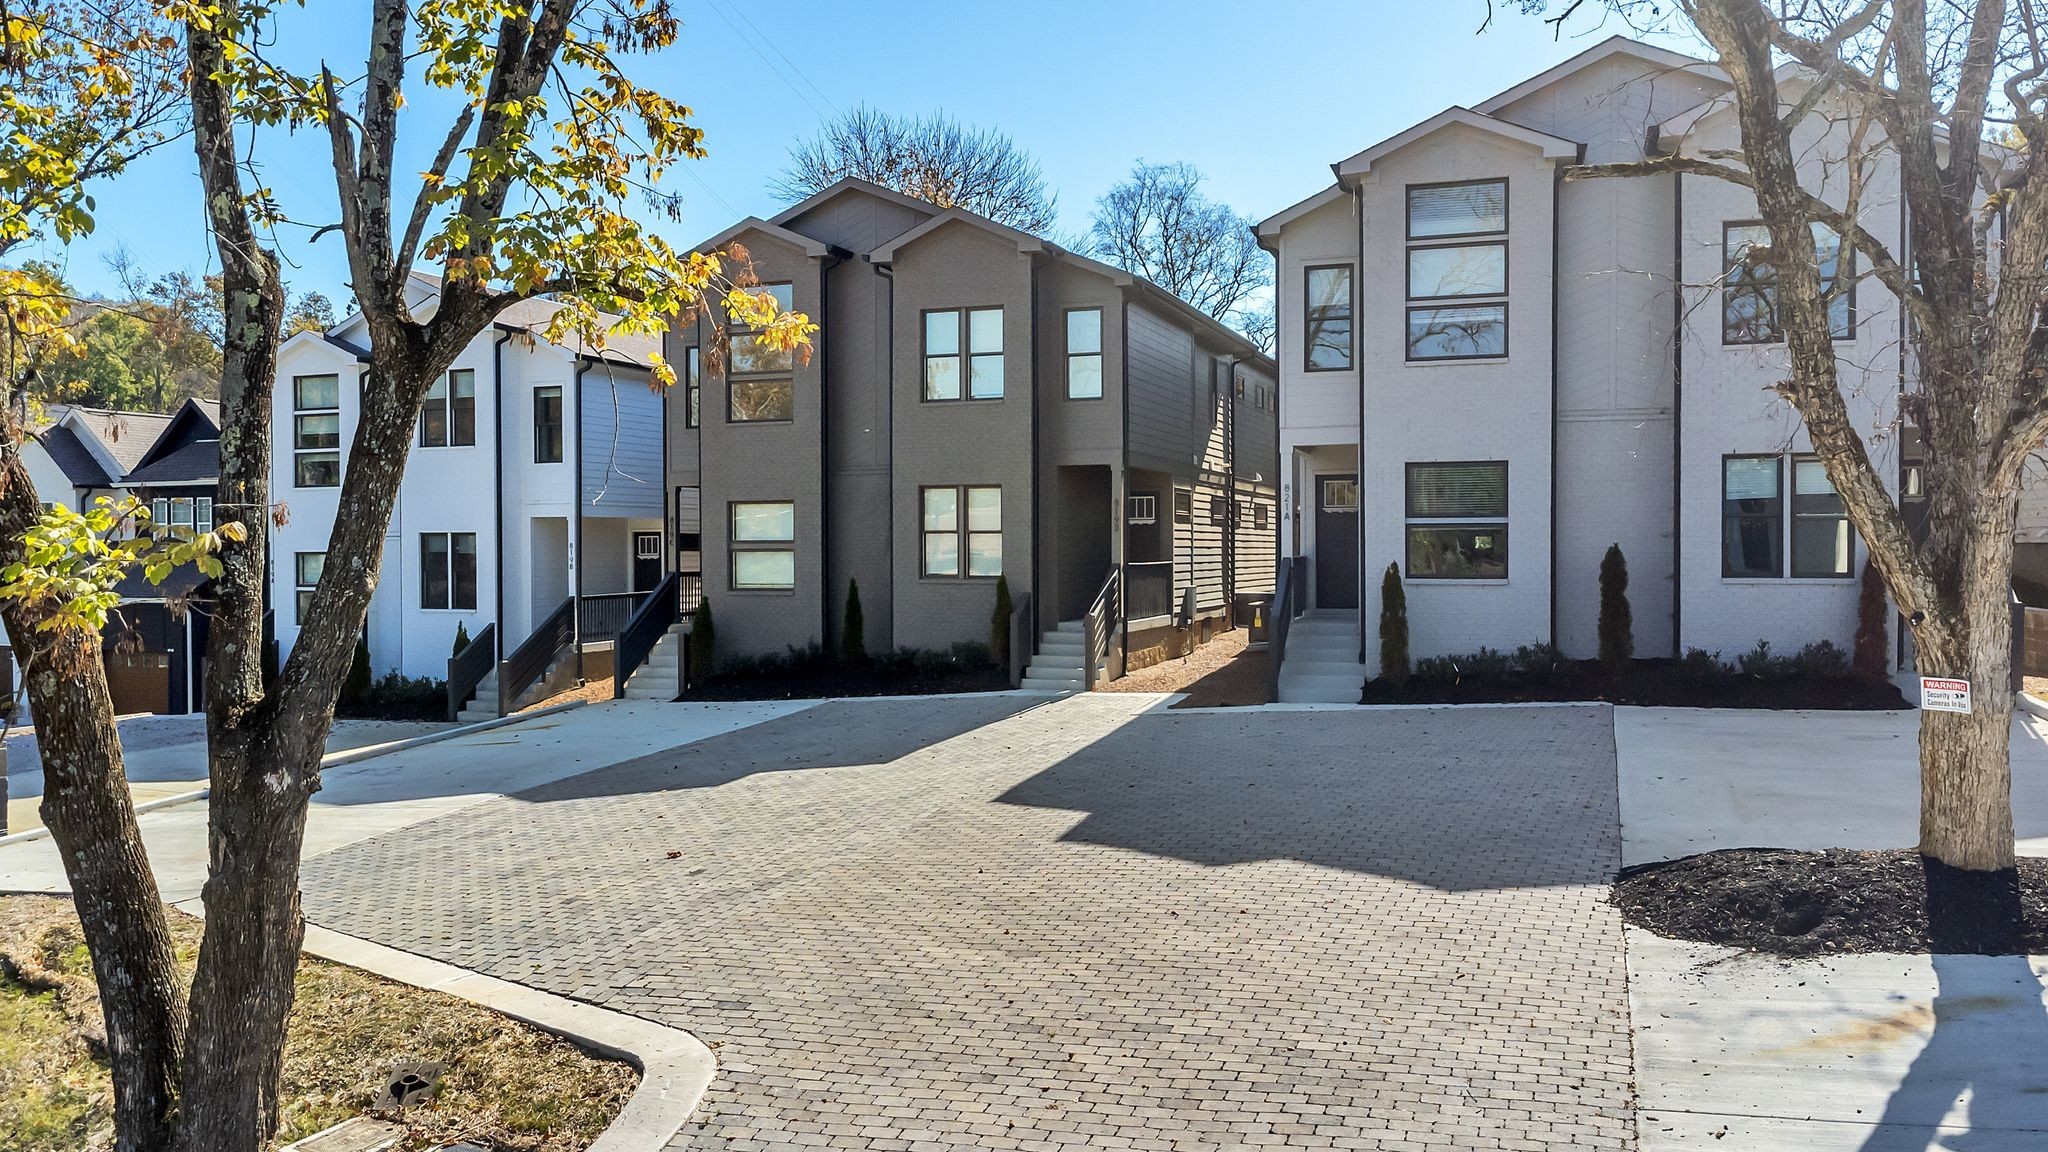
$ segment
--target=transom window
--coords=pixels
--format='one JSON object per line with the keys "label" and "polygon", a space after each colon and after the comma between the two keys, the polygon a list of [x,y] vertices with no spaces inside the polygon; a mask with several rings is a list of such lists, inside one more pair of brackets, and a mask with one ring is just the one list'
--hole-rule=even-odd
{"label": "transom window", "polygon": [[1357,481],[1352,478],[1323,478],[1322,483],[1321,506],[1323,510],[1334,512],[1356,512],[1358,505]]}
{"label": "transom window", "polygon": [[1787,577],[1844,580],[1852,574],[1853,536],[1842,500],[1833,487],[1818,456],[1735,455],[1724,458],[1723,573],[1725,578],[1764,579]]}
{"label": "transom window", "polygon": [[[974,400],[999,399],[1004,396],[1003,308],[935,310],[924,314],[924,354],[923,397],[926,401],[952,401],[963,399],[963,371],[966,378],[964,398]],[[1097,370],[1099,395],[1099,312],[1097,334]]]}
{"label": "transom window", "polygon": [[1507,180],[1499,179],[1452,184],[1411,186],[1407,189],[1406,318],[1406,358],[1412,361],[1500,358],[1507,354],[1508,253],[1505,238],[1508,226]]}
{"label": "transom window", "polygon": [[421,414],[420,443],[423,447],[469,446],[475,445],[475,372],[470,369],[452,369],[432,385],[427,393]]}
{"label": "transom window", "polygon": [[212,531],[213,525],[212,497],[157,497],[152,500],[151,516],[153,524],[159,527],[180,527],[188,529],[194,534],[204,534]]}
{"label": "transom window", "polygon": [[1353,315],[1353,268],[1349,265],[1308,266],[1305,270],[1305,371],[1344,371],[1353,367],[1354,334]]}
{"label": "transom window", "polygon": [[313,595],[324,569],[325,552],[301,552],[295,554],[295,600],[296,620],[301,623],[307,622]]}
{"label": "transom window", "polygon": [[325,487],[338,485],[340,424],[339,403],[339,376],[331,374],[295,377],[293,384],[294,408],[294,487]]}
{"label": "transom window", "polygon": [[958,577],[991,578],[1002,574],[1002,493],[999,487],[927,487],[920,490],[922,545],[922,574],[927,577]]}
{"label": "transom window", "polygon": [[1072,310],[1066,313],[1067,393],[1068,398],[1100,398],[1103,393],[1102,310],[1098,308]]}
{"label": "transom window", "polygon": [[[1778,281],[1776,268],[1765,259],[1772,243],[1768,226],[1753,221],[1724,224],[1723,343],[1732,345],[1777,343],[1784,340],[1778,310]],[[1855,338],[1853,252],[1845,252],[1840,235],[1817,221],[1811,227],[1824,292],[1832,294],[1828,303],[1831,336],[1839,341]],[[1834,294],[1837,280],[1845,271],[1849,277],[1839,294]]]}
{"label": "transom window", "polygon": [[792,502],[736,502],[729,505],[731,571],[730,586],[735,590],[789,590],[795,587],[794,554],[794,507]]}
{"label": "transom window", "polygon": [[431,532],[420,534],[421,555],[421,607],[427,609],[474,610],[477,606],[476,534],[464,532]]}
{"label": "transom window", "polygon": [[1406,574],[1411,580],[1506,579],[1508,575],[1508,464],[1503,461],[1409,463],[1406,470]]}
{"label": "transom window", "polygon": [[[750,329],[737,329],[729,336],[726,368],[729,423],[790,422],[794,415],[793,377],[795,361],[793,350],[771,346],[762,334]],[[787,312],[793,308],[792,284],[763,284],[752,290],[772,295],[780,311]]]}

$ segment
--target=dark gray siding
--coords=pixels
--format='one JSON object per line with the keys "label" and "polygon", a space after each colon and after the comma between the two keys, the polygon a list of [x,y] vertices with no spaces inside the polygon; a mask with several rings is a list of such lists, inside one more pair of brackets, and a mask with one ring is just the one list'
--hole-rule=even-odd
{"label": "dark gray siding", "polygon": [[893,511],[890,492],[889,281],[865,261],[853,260],[838,264],[827,273],[829,331],[823,337],[823,354],[827,367],[829,502],[832,522],[827,606],[832,637],[841,636],[848,582],[859,582],[866,644],[871,652],[886,652],[894,649],[891,515]]}
{"label": "dark gray siding", "polygon": [[852,252],[866,252],[910,230],[939,212],[935,206],[913,205],[856,190],[850,190],[782,223],[790,230]]}
{"label": "dark gray siding", "polygon": [[1129,454],[1132,465],[1189,475],[1195,455],[1194,400],[1194,340],[1186,328],[1132,303],[1127,309]]}

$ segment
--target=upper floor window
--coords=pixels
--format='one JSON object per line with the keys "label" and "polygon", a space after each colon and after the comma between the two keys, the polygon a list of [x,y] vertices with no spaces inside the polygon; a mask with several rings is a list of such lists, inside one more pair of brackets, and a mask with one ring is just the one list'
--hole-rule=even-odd
{"label": "upper floor window", "polygon": [[[1775,267],[1766,260],[1771,240],[1767,225],[1752,222],[1724,224],[1722,305],[1724,345],[1773,344],[1784,339],[1778,311],[1778,279]],[[1834,340],[1853,339],[1855,332],[1853,253],[1845,253],[1840,236],[1824,224],[1811,224],[1823,293],[1829,293],[1829,327]],[[1844,272],[1850,277],[1837,295],[1834,288]]]}
{"label": "upper floor window", "polygon": [[1000,487],[946,487],[923,488],[920,493],[923,542],[922,574],[927,577],[995,577],[1002,574],[1002,492]]}
{"label": "upper floor window", "polygon": [[213,525],[212,497],[157,497],[152,500],[151,518],[154,525],[161,527],[181,527],[189,529],[195,534],[204,534],[212,531]]}
{"label": "upper floor window", "polygon": [[[771,346],[761,334],[748,329],[735,329],[730,336],[726,368],[729,423],[793,421],[794,411],[794,354],[790,349]],[[793,308],[793,289],[789,283],[759,285],[755,290],[773,296],[779,309],[786,312]]]}
{"label": "upper floor window", "polygon": [[1070,310],[1066,314],[1067,397],[1072,398],[1100,398],[1103,394],[1102,310],[1098,308]]}
{"label": "upper floor window", "polygon": [[1406,470],[1406,575],[1411,579],[1505,579],[1508,574],[1507,529],[1508,493],[1506,461],[1475,462],[1409,463]]}
{"label": "upper floor window", "polygon": [[1305,371],[1349,370],[1353,364],[1353,268],[1348,265],[1309,266],[1305,271]]}
{"label": "upper floor window", "polygon": [[563,389],[560,385],[536,387],[533,394],[534,431],[534,458],[536,463],[558,463],[564,460],[564,418]]}
{"label": "upper floor window", "polygon": [[702,365],[700,348],[692,346],[685,351],[684,385],[685,393],[685,428],[697,428],[701,424]]}
{"label": "upper floor window", "polygon": [[1407,189],[1406,297],[1410,302],[1407,312],[1406,357],[1410,360],[1483,359],[1507,355],[1507,183],[1504,179],[1453,184],[1412,186]]}
{"label": "upper floor window", "polygon": [[420,443],[423,447],[470,446],[475,444],[475,372],[470,369],[452,369],[431,386],[426,396],[421,415]]}
{"label": "upper floor window", "polygon": [[295,377],[293,383],[294,415],[293,443],[294,451],[294,486],[299,487],[325,487],[339,485],[339,441],[340,437],[339,376],[332,374]]}
{"label": "upper floor window", "polygon": [[965,399],[999,399],[1004,395],[1003,308],[930,311],[924,314],[924,371],[923,398],[928,401],[962,400],[963,368],[965,377]]}
{"label": "upper floor window", "polygon": [[303,625],[309,618],[309,611],[313,595],[324,569],[325,552],[301,552],[295,554],[295,590],[296,620]]}
{"label": "upper floor window", "polygon": [[429,532],[420,534],[421,554],[421,607],[427,609],[474,610],[477,606],[477,569],[476,534],[463,532]]}
{"label": "upper floor window", "polygon": [[729,505],[731,586],[734,590],[786,590],[795,588],[794,554],[794,504],[786,502],[737,502]]}

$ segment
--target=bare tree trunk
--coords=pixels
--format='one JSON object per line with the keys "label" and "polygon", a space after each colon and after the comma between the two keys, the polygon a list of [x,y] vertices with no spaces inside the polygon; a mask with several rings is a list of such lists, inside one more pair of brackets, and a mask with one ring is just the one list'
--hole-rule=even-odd
{"label": "bare tree trunk", "polygon": [[[145,853],[127,782],[97,634],[38,630],[39,607],[9,600],[0,613],[27,670],[26,685],[45,776],[41,812],[65,868],[100,993],[113,1080],[116,1152],[157,1152],[168,1147],[185,1023],[183,992],[164,908]],[[0,564],[20,559],[24,551],[24,535],[39,515],[37,496],[18,451],[0,455]],[[0,438],[19,445],[23,433],[10,414],[0,412]]]}

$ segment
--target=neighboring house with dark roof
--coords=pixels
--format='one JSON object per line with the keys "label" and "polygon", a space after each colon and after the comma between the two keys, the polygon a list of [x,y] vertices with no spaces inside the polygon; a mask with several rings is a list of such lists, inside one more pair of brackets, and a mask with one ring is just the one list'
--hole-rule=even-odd
{"label": "neighboring house with dark roof", "polygon": [[126,477],[126,484],[150,506],[154,524],[192,528],[196,532],[209,532],[213,526],[212,504],[219,473],[218,407],[209,402],[188,399]]}

